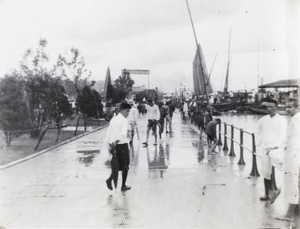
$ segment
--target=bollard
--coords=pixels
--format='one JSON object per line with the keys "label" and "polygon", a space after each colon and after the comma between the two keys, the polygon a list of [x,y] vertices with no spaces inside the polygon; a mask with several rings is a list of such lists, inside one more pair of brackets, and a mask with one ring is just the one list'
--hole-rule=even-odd
{"label": "bollard", "polygon": [[218,144],[217,145],[221,146],[222,145],[221,134],[221,122],[219,125],[219,135]]}
{"label": "bollard", "polygon": [[257,168],[256,153],[255,137],[254,133],[253,135],[252,133],[252,169],[250,175],[251,176],[260,176],[260,175]]}
{"label": "bollard", "polygon": [[224,144],[223,149],[224,151],[228,151],[227,140],[227,125],[228,124],[224,123]]}
{"label": "bollard", "polygon": [[231,125],[231,147],[229,156],[234,156],[235,157],[236,156],[234,152],[234,127],[235,126]]}
{"label": "bollard", "polygon": [[240,158],[238,164],[239,165],[245,165],[244,159],[243,156],[243,150],[244,152],[243,143],[243,129],[240,129]]}
{"label": "bollard", "polygon": [[271,190],[275,191],[278,190],[276,183],[275,176],[275,170],[274,166],[272,166],[271,181]]}

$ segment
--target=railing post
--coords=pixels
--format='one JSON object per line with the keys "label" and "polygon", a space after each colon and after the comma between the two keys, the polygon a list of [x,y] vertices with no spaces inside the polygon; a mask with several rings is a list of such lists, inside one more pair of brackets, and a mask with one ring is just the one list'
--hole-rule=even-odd
{"label": "railing post", "polygon": [[218,144],[217,145],[221,146],[222,145],[221,134],[221,122],[219,125],[219,133]]}
{"label": "railing post", "polygon": [[256,134],[252,133],[252,169],[250,175],[253,176],[260,176],[260,175],[257,168],[256,153],[255,137],[255,135]]}
{"label": "railing post", "polygon": [[245,164],[243,156],[244,147],[243,144],[243,129],[240,129],[240,158],[238,164],[241,165],[245,165]]}
{"label": "railing post", "polygon": [[234,127],[235,126],[231,125],[231,147],[229,156],[236,156],[234,152]]}
{"label": "railing post", "polygon": [[223,149],[224,151],[228,151],[227,140],[227,125],[228,124],[224,123],[224,144]]}

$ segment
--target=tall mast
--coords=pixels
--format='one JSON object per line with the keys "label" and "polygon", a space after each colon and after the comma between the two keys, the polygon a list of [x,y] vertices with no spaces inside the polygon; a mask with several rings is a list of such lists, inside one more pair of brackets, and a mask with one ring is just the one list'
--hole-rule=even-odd
{"label": "tall mast", "polygon": [[230,58],[230,51],[231,35],[231,26],[230,28],[229,40],[228,51],[228,61],[227,66],[226,77],[224,87],[224,93],[227,94],[228,92],[228,80],[229,74]]}
{"label": "tall mast", "polygon": [[[186,0],[188,10],[192,26],[195,40],[197,49],[197,53],[199,60],[200,68],[202,72],[203,73],[204,73],[203,67],[201,61],[200,47],[199,47],[197,39],[195,30],[192,18],[191,13],[188,2],[188,0]],[[206,84],[204,74],[203,74],[202,74],[204,85],[204,91],[206,98],[207,104],[209,104],[209,101],[206,88]]]}
{"label": "tall mast", "polygon": [[206,84],[206,86],[208,86],[212,72],[214,66],[217,56],[218,53],[216,53],[214,61],[210,72],[208,76],[208,80]]}
{"label": "tall mast", "polygon": [[259,77],[260,79],[259,74],[259,39],[258,41],[258,77],[257,75],[258,79],[257,77],[258,83],[257,88],[259,88]]}

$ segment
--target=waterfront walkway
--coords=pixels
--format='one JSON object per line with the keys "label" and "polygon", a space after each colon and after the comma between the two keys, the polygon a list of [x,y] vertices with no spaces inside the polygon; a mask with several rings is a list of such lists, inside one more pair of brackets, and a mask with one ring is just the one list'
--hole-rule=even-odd
{"label": "waterfront walkway", "polygon": [[[126,192],[120,192],[121,172],[119,176],[119,186],[117,190],[111,191],[106,188],[105,181],[110,173],[109,162],[110,156],[103,141],[107,128],[89,134],[34,158],[23,162],[0,171],[0,227],[9,228],[162,228],[289,228],[290,222],[273,219],[274,214],[282,210],[282,203],[281,197],[272,205],[260,201],[259,196],[264,193],[262,177],[250,178],[251,162],[245,155],[246,166],[237,166],[238,157],[229,157],[219,147],[220,153],[213,155],[207,155],[207,147],[204,141],[199,141],[199,135],[194,126],[181,120],[179,114],[175,114],[174,121],[174,133],[163,135],[157,146],[153,145],[154,137],[150,136],[149,144],[146,148],[141,145],[136,138],[130,152],[131,156],[131,163],[128,178],[128,184],[133,188]],[[141,141],[145,141],[146,117],[142,117],[138,123]],[[280,187],[280,178],[277,183]]]}

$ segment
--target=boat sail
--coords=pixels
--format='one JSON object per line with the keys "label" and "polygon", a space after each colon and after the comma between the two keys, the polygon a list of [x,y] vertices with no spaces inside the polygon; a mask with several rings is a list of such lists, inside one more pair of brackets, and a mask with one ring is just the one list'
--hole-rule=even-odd
{"label": "boat sail", "polygon": [[[197,40],[197,38],[193,22],[189,6],[188,1],[189,0],[186,0],[187,6],[187,7],[189,14],[193,30],[195,41],[197,47],[197,51],[196,54],[198,55],[199,63],[199,72],[201,72],[203,84],[203,89],[204,93],[207,103],[208,104],[209,104],[209,100],[207,90],[206,91],[207,70],[205,64],[205,62],[200,60],[204,60],[202,51],[200,50],[200,46]],[[205,80],[205,76],[206,74],[206,78]],[[204,69],[205,67],[205,71]]]}
{"label": "boat sail", "polygon": [[228,80],[229,76],[230,60],[230,51],[231,35],[231,27],[230,30],[229,40],[228,53],[228,59],[227,66],[226,77],[224,87],[224,94],[228,94]]}
{"label": "boat sail", "polygon": [[[206,93],[209,94],[213,92],[213,90],[208,78],[208,74],[206,65],[204,57],[200,44],[198,44],[198,49],[196,52],[193,63],[193,79],[194,91],[195,95],[203,95],[205,94],[205,90],[206,88]],[[200,60],[199,57],[199,55],[200,56]]]}

